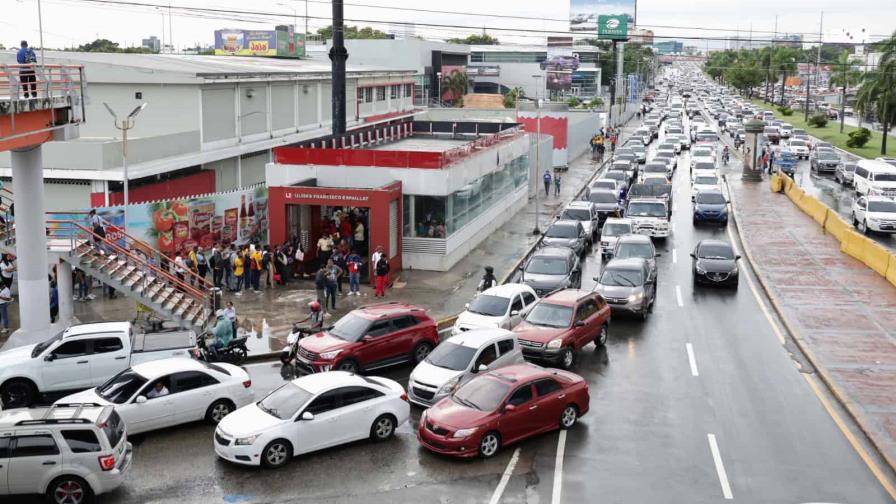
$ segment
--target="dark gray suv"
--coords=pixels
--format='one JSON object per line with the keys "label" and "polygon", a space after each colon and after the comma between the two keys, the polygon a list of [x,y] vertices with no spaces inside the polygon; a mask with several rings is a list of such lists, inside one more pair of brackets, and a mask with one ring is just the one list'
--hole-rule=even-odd
{"label": "dark gray suv", "polygon": [[581,288],[581,263],[577,254],[571,249],[563,247],[546,247],[536,251],[529,259],[523,268],[520,282],[532,287],[538,296],[542,297],[555,290],[563,288]]}
{"label": "dark gray suv", "polygon": [[545,231],[542,243],[545,246],[566,247],[571,249],[578,255],[582,255],[586,252],[586,248],[590,243],[590,237],[586,233],[580,221],[568,219],[560,219],[551,224],[549,228]]}

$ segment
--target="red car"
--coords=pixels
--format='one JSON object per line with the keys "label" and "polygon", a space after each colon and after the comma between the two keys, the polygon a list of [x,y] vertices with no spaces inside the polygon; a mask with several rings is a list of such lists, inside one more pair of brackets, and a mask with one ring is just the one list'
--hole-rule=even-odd
{"label": "red car", "polygon": [[436,321],[429,317],[423,308],[404,303],[390,302],[365,306],[354,310],[340,319],[332,328],[300,340],[296,362],[300,370],[311,373],[335,370],[354,372],[368,371],[379,368],[407,362],[419,363],[424,360],[439,341]]}
{"label": "red car", "polygon": [[422,414],[418,430],[418,439],[425,448],[438,453],[460,457],[491,457],[502,447],[532,436],[559,428],[570,429],[578,419],[588,412],[590,400],[588,386],[583,378],[570,372],[543,368],[526,362],[501,368],[475,377],[449,396],[444,398]]}
{"label": "red car", "polygon": [[577,352],[592,341],[599,346],[605,345],[607,341],[610,317],[610,307],[601,295],[595,292],[573,289],[565,289],[549,295],[538,301],[521,322],[512,330],[517,336],[525,359],[556,364],[565,369],[570,369],[574,364]]}

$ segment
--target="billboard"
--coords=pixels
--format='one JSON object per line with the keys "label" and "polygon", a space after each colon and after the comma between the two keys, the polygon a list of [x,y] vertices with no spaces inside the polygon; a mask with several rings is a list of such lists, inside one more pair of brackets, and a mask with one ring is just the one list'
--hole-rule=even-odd
{"label": "billboard", "polygon": [[[570,30],[576,32],[597,33],[599,39],[623,40],[627,38],[627,32],[629,28],[634,28],[637,9],[637,0],[570,0]],[[604,19],[601,24],[601,16],[608,16],[615,19]]]}
{"label": "billboard", "polygon": [[278,26],[276,30],[256,30],[224,29],[215,31],[215,55],[287,57],[300,57],[305,55],[305,45],[304,34],[297,34],[292,26]]}
{"label": "billboard", "polygon": [[579,68],[579,61],[577,56],[573,54],[573,37],[547,37],[547,48],[545,61],[541,62],[540,67],[546,71],[546,88],[553,91],[570,90],[572,82],[572,72]]}

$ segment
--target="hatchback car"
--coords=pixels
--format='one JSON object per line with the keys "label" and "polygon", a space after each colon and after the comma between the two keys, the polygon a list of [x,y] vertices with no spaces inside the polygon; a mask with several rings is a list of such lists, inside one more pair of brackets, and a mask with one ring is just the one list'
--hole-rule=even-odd
{"label": "hatchback car", "polygon": [[391,379],[379,377],[363,377],[343,370],[300,377],[277,388],[261,400],[239,409],[227,416],[218,424],[213,437],[214,450],[218,457],[237,464],[278,468],[284,466],[295,456],[363,439],[383,441],[393,436],[396,428],[408,421],[410,409],[407,396],[402,386]]}
{"label": "hatchback car", "polygon": [[581,222],[577,220],[561,219],[552,223],[544,233],[542,244],[546,246],[559,247],[564,247],[572,249],[576,254],[583,255],[591,245],[591,236],[587,234]]}
{"label": "hatchback car", "polygon": [[608,262],[599,276],[593,278],[597,283],[595,290],[600,293],[610,306],[612,311],[636,315],[645,320],[655,301],[656,293],[656,280],[655,273],[645,259],[638,258],[622,259],[617,258]]}
{"label": "hatchback car", "polygon": [[657,151],[657,152],[651,161],[656,162],[664,162],[671,166],[673,172],[677,167],[677,157],[673,151],[665,150]]}
{"label": "hatchback car", "polygon": [[601,179],[607,179],[616,181],[620,191],[624,189],[627,190],[630,185],[631,181],[629,174],[629,171],[615,170],[610,169],[606,171],[601,177]]}
{"label": "hatchback car", "polygon": [[408,384],[408,395],[411,402],[424,407],[431,406],[480,373],[523,362],[523,356],[515,334],[504,329],[492,328],[490,329],[477,329],[454,336],[444,341],[422,362],[415,367],[410,376]]}
{"label": "hatchback car", "polygon": [[364,306],[354,310],[341,318],[332,328],[300,340],[296,363],[299,371],[312,373],[335,370],[354,372],[366,371],[406,362],[421,363],[439,341],[436,321],[429,317],[424,309],[414,305],[395,302],[388,302]]}
{"label": "hatchback car", "polygon": [[253,396],[251,379],[245,370],[232,364],[222,363],[211,364],[188,358],[176,357],[138,364],[119,373],[101,386],[64,397],[57,403],[91,403],[114,406],[128,427],[128,432],[132,435],[190,422],[204,420],[215,425],[234,410],[252,402]]}
{"label": "hatchback car", "polygon": [[855,162],[845,162],[838,164],[834,174],[834,180],[843,185],[851,186],[852,185],[857,163]]}
{"label": "hatchback car", "polygon": [[720,183],[719,178],[716,173],[708,174],[695,172],[692,182],[692,193],[691,200],[694,201],[696,195],[703,191],[711,191],[720,189]]}
{"label": "hatchback car", "polygon": [[421,445],[431,451],[452,456],[470,458],[478,456],[485,458],[492,457],[503,447],[535,435],[557,429],[568,429],[574,426],[577,420],[588,412],[590,399],[586,380],[572,373],[523,363],[488,372],[473,378],[450,396],[443,399],[425,411],[421,417],[417,433]]}
{"label": "hatchback car", "polygon": [[514,330],[522,348],[524,357],[530,360],[555,364],[567,369],[574,365],[578,352],[591,341],[601,347],[606,343],[610,318],[610,309],[605,300],[597,293],[574,289],[565,289],[551,294],[541,299],[527,314],[523,321]]}
{"label": "hatchback car", "polygon": [[540,298],[555,290],[570,287],[578,288],[581,284],[581,271],[582,265],[578,255],[569,248],[551,247],[545,247],[535,251],[528,260],[523,268],[520,282],[532,287]]}
{"label": "hatchback car", "polygon": [[516,283],[509,283],[492,287],[480,293],[465,307],[465,311],[458,315],[452,330],[452,335],[475,329],[488,328],[499,328],[512,329],[520,320],[526,309],[532,306],[537,299],[535,292],[530,286]]}
{"label": "hatchback car", "polygon": [[565,220],[575,220],[580,222],[590,243],[593,243],[597,236],[599,220],[598,210],[592,202],[588,201],[571,201],[561,213],[560,219]]}
{"label": "hatchback car", "polygon": [[698,193],[694,196],[693,211],[693,223],[695,226],[701,223],[708,222],[721,223],[724,227],[728,222],[728,201],[720,190],[705,190]]}
{"label": "hatchback car", "polygon": [[600,251],[603,258],[611,257],[619,237],[633,233],[633,224],[631,220],[622,218],[608,218],[603,225],[600,236]]}
{"label": "hatchback car", "polygon": [[693,266],[693,278],[694,284],[702,284],[723,285],[737,288],[739,275],[739,270],[737,265],[740,255],[735,254],[732,246],[728,243],[720,240],[704,239],[699,242],[691,254]]}
{"label": "hatchback car", "polygon": [[595,180],[589,185],[588,194],[590,195],[591,192],[597,190],[607,190],[612,192],[616,194],[617,200],[620,194],[622,186],[618,181],[611,179],[604,178],[600,178]]}

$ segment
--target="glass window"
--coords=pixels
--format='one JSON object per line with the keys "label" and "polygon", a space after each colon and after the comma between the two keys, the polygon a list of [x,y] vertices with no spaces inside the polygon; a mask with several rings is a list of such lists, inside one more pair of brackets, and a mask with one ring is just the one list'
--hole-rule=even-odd
{"label": "glass window", "polygon": [[409,84],[404,84],[404,97],[413,97],[413,91],[414,87],[413,84],[407,83]]}
{"label": "glass window", "polygon": [[514,347],[514,343],[513,339],[508,339],[504,340],[497,341],[498,350],[500,355],[504,355],[512,351]]}
{"label": "glass window", "polygon": [[21,436],[16,437],[15,449],[11,455],[12,458],[57,455],[59,451],[54,439],[50,434],[45,435]]}
{"label": "glass window", "polygon": [[566,257],[542,256],[536,256],[531,258],[526,267],[525,272],[532,274],[555,275],[566,275],[568,272],[568,263]]}
{"label": "glass window", "polygon": [[342,393],[342,406],[346,406],[366,401],[382,396],[383,394],[380,392],[367,387],[359,386],[355,386],[351,387],[345,387],[341,389]]}
{"label": "glass window", "polygon": [[582,321],[586,320],[595,313],[597,312],[597,306],[593,299],[588,299],[581,303],[578,307],[576,315],[576,321]]}
{"label": "glass window", "polygon": [[91,430],[81,429],[83,430],[65,430],[60,433],[68,445],[72,453],[88,453],[101,451],[101,446],[94,432]]}
{"label": "glass window", "polygon": [[447,341],[438,345],[429,355],[425,360],[431,365],[456,371],[465,370],[474,356],[476,349]]}
{"label": "glass window", "polygon": [[732,248],[726,244],[704,244],[699,247],[697,254],[698,258],[705,259],[722,259],[733,260],[735,255]]}
{"label": "glass window", "polygon": [[526,316],[526,321],[533,325],[558,328],[569,327],[572,317],[572,307],[541,302],[537,304]]}
{"label": "glass window", "polygon": [[376,88],[376,101],[385,101],[386,91],[386,90],[385,86],[379,86],[377,87]]}
{"label": "glass window", "polygon": [[312,394],[291,382],[289,382],[273,391],[256,404],[259,409],[279,419],[288,419],[293,417],[296,413],[310,398]]}
{"label": "glass window", "polygon": [[97,354],[100,353],[104,353],[115,352],[123,349],[123,345],[121,339],[116,337],[109,338],[101,338],[93,340],[93,353]]}
{"label": "glass window", "polygon": [[[437,238],[443,238],[447,237],[448,231],[446,227],[446,197],[418,196],[413,196],[411,201],[414,206],[413,213],[416,224],[414,222],[411,236]],[[408,219],[410,219],[410,210],[409,213]]]}
{"label": "glass window", "polygon": [[305,410],[315,415],[318,415],[341,407],[342,399],[342,389],[336,389],[324,393],[320,395],[311,402]]}
{"label": "glass window", "polygon": [[171,376],[173,389],[172,393],[188,391],[219,383],[216,379],[204,373],[196,371],[191,371],[189,372],[177,373]]}
{"label": "glass window", "polygon": [[389,333],[391,330],[391,326],[390,321],[386,320],[377,321],[372,324],[367,332],[366,336],[374,337],[379,337]]}
{"label": "glass window", "polygon": [[533,303],[536,299],[535,295],[529,292],[523,292],[522,295],[523,300],[525,305],[527,306]]}
{"label": "glass window", "polygon": [[121,372],[96,389],[96,391],[100,397],[115,404],[122,404],[131,397],[147,382],[146,378],[131,370],[128,369]]}
{"label": "glass window", "polygon": [[415,326],[420,322],[416,317],[408,315],[410,316],[404,316],[397,318],[392,321],[394,326],[396,330],[400,330]]}
{"label": "glass window", "polygon": [[82,340],[78,341],[71,341],[64,343],[54,350],[53,353],[57,359],[68,358],[86,355],[87,351],[87,340]]}
{"label": "glass window", "polygon": [[466,310],[471,313],[487,316],[503,316],[507,311],[509,300],[508,298],[492,295],[481,294],[473,299]]}
{"label": "glass window", "polygon": [[366,333],[371,321],[350,313],[338,320],[328,334],[350,342],[357,342]]}
{"label": "glass window", "polygon": [[362,88],[364,95],[364,103],[372,103],[373,101],[373,88],[368,87],[366,88]]}
{"label": "glass window", "polygon": [[474,371],[478,369],[480,365],[488,366],[497,359],[497,353],[496,348],[494,344],[491,344],[483,349],[482,349],[475,362],[473,368]]}
{"label": "glass window", "polygon": [[497,379],[491,378],[486,375],[481,378],[471,380],[457,390],[451,398],[456,402],[465,406],[483,411],[493,411],[497,408],[509,389],[509,385]]}
{"label": "glass window", "polygon": [[545,379],[536,381],[535,386],[537,394],[540,397],[548,395],[558,390],[562,390],[562,386],[556,381],[552,379]]}
{"label": "glass window", "polygon": [[519,388],[515,391],[513,393],[508,400],[507,403],[515,406],[519,406],[533,399],[532,392],[531,382]]}
{"label": "glass window", "polygon": [[9,437],[0,437],[0,459],[9,458],[9,445],[11,438]]}
{"label": "glass window", "polygon": [[398,99],[400,96],[400,85],[391,85],[390,88],[390,99]]}
{"label": "glass window", "polygon": [[522,299],[519,296],[515,296],[513,302],[511,306],[511,312],[514,311],[520,312],[524,307]]}
{"label": "glass window", "polygon": [[124,422],[119,415],[114,409],[101,427],[108,440],[111,447],[115,448],[124,436],[125,432],[125,426]]}

